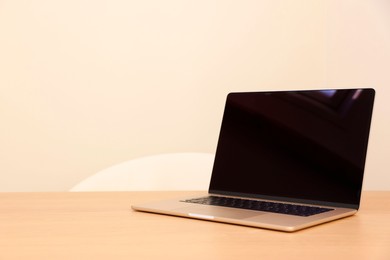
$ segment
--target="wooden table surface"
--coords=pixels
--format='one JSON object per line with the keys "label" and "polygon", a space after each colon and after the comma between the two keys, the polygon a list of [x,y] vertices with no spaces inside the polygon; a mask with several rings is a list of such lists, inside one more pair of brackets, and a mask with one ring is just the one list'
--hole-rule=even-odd
{"label": "wooden table surface", "polygon": [[390,259],[390,192],[363,192],[361,210],[354,216],[293,233],[287,233],[262,229],[146,213],[132,211],[129,205],[153,200],[191,195],[197,192],[107,192],[49,193],[0,193],[0,259],[242,259],[368,259]]}

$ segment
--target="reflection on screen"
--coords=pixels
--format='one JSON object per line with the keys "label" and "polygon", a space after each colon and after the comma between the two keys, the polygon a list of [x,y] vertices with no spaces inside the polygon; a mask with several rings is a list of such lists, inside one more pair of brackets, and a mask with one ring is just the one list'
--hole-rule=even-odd
{"label": "reflection on screen", "polygon": [[247,93],[232,93],[228,95],[217,150],[209,192],[238,195],[292,198],[302,201],[324,201],[358,206],[360,197],[374,96],[374,90],[370,89],[353,90],[331,90]]}

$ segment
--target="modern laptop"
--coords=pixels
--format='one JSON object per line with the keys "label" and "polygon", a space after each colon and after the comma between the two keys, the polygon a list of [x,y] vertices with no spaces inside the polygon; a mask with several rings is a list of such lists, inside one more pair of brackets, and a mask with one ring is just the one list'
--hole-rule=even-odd
{"label": "modern laptop", "polygon": [[208,192],[203,195],[148,203],[131,206],[135,210],[157,213],[285,231],[294,231],[355,214],[359,208],[368,141],[375,93],[375,89],[344,89],[330,90],[319,90],[256,92],[230,93],[227,97],[211,179]]}

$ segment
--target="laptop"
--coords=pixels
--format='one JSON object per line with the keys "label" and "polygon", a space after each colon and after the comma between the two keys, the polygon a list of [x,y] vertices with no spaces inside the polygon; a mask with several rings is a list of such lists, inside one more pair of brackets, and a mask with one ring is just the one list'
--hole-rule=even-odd
{"label": "laptop", "polygon": [[339,89],[229,93],[227,98],[208,192],[196,196],[159,201],[131,206],[134,210],[242,225],[290,232],[353,215],[357,212],[359,208],[375,90],[367,89]]}

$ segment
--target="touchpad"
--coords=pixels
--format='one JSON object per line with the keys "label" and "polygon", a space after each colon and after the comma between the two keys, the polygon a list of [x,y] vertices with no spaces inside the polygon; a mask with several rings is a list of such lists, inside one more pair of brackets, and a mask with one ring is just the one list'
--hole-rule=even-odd
{"label": "touchpad", "polygon": [[240,209],[229,208],[225,207],[209,206],[198,205],[200,206],[194,205],[196,206],[190,206],[177,209],[174,211],[177,211],[191,215],[196,216],[197,214],[205,216],[209,216],[225,218],[242,219],[250,217],[252,217],[264,214],[263,212],[258,212]]}

